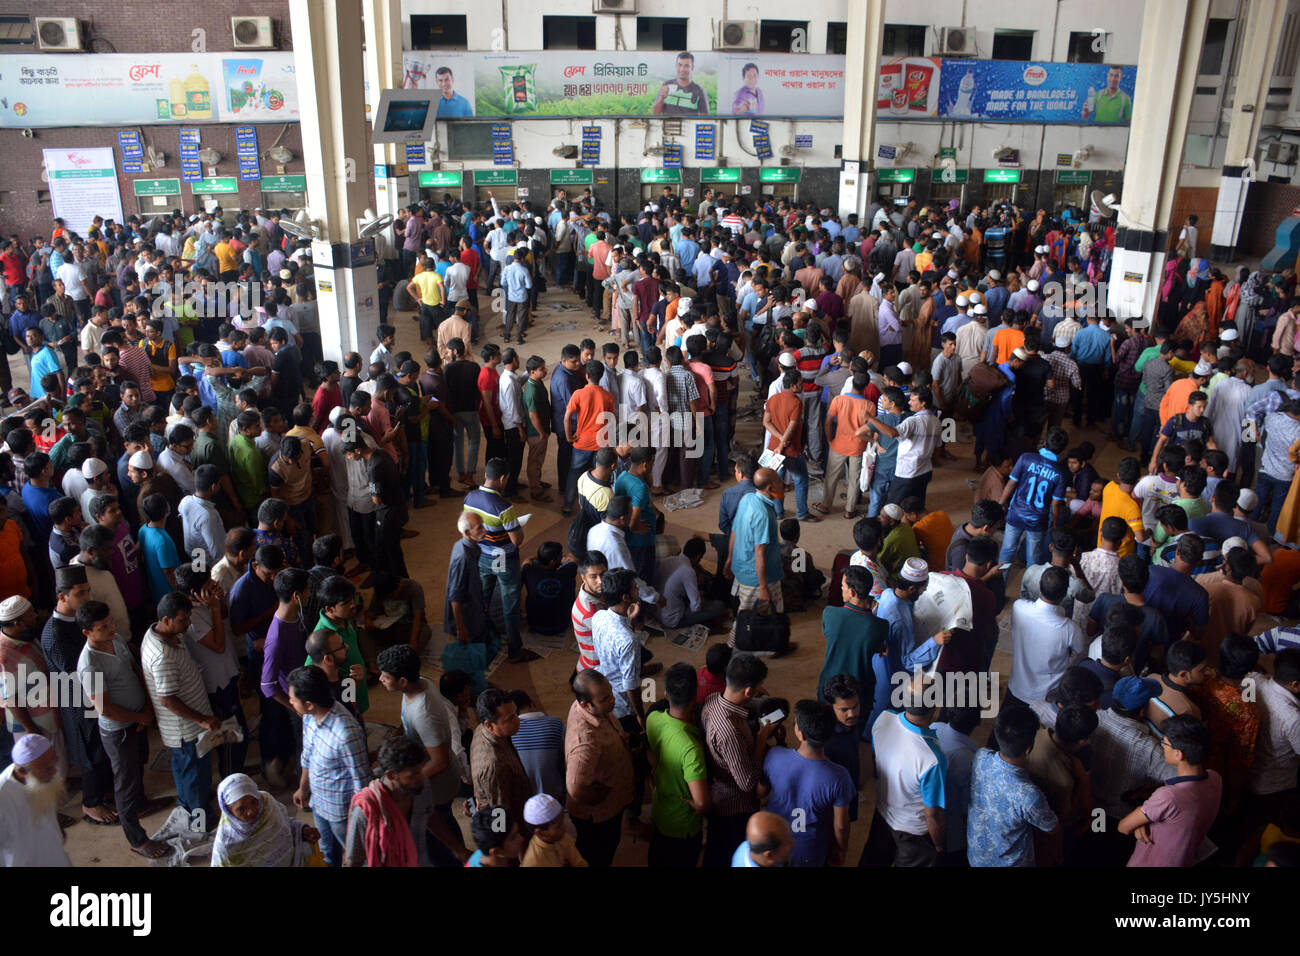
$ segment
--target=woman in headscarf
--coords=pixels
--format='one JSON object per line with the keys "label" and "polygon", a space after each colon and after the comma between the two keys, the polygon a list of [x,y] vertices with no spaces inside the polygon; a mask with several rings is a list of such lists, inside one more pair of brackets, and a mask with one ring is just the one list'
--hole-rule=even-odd
{"label": "woman in headscarf", "polygon": [[302,821],[290,818],[285,807],[268,792],[262,791],[248,775],[241,773],[227,776],[218,787],[218,799],[221,815],[214,841],[211,866],[274,867],[304,866],[320,833]]}
{"label": "woman in headscarf", "polygon": [[1226,284],[1224,291],[1224,307],[1223,322],[1234,322],[1238,309],[1241,292],[1244,284],[1249,275],[1249,269],[1243,266],[1239,268],[1236,278]]}
{"label": "woman in headscarf", "polygon": [[1240,333],[1243,346],[1248,349],[1251,341],[1255,323],[1265,299],[1262,273],[1257,270],[1250,274],[1241,285],[1235,320]]}
{"label": "woman in headscarf", "polygon": [[1205,301],[1210,328],[1211,337],[1218,339],[1219,327],[1224,315],[1225,300],[1224,291],[1226,277],[1217,268],[1210,271],[1211,280],[1205,296]]}
{"label": "woman in headscarf", "polygon": [[1173,339],[1180,341],[1186,339],[1192,342],[1194,350],[1199,350],[1200,346],[1207,340],[1209,332],[1209,325],[1207,309],[1204,301],[1198,301],[1179,323],[1174,333]]}

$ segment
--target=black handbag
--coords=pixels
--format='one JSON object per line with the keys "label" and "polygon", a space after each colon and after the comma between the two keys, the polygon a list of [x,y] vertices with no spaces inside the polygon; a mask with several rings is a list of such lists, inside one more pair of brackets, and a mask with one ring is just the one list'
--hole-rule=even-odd
{"label": "black handbag", "polygon": [[791,625],[789,616],[784,613],[761,613],[751,607],[738,613],[736,620],[735,648],[740,651],[782,653],[787,649],[790,642]]}

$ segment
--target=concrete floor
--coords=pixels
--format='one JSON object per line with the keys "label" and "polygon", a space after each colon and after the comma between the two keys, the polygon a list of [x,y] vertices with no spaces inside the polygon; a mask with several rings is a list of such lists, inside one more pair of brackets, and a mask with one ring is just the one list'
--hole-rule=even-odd
{"label": "concrete floor", "polygon": [[[404,542],[409,573],[424,585],[438,642],[447,562],[456,536],[457,502],[432,498],[437,504],[411,513],[410,525],[420,536]],[[589,336],[599,344],[608,341],[579,300],[566,289],[544,293],[522,356],[541,355],[553,369],[563,346]],[[793,617],[793,634],[800,647],[792,656],[769,663],[768,692],[794,700],[813,695],[824,658],[824,643],[820,629],[821,604]],[[489,679],[501,688],[526,690],[549,713],[564,718],[572,699],[567,685],[577,654],[567,649],[526,665],[501,664]],[[147,862],[130,852],[117,827],[93,827],[80,821],[66,832],[68,852],[76,865],[144,866]],[[949,445],[958,460],[937,471],[928,491],[928,506],[947,511],[956,525],[968,518],[973,497],[972,445]],[[801,542],[819,568],[828,573],[835,553],[853,546],[850,522],[841,518],[842,507],[817,524],[804,524]],[[564,541],[569,520],[560,514],[558,500],[553,504],[523,503],[518,510],[533,513],[522,550],[525,560],[533,556],[539,543],[548,540]],[[692,535],[715,532],[720,491],[707,492],[703,507],[667,513],[667,532],[682,542]],[[864,744],[863,775],[858,822],[854,825],[848,859],[855,863],[867,836],[875,797],[869,755]],[[1099,449],[1094,464],[1103,476],[1111,474],[1123,453],[1099,433],[1080,429],[1072,434],[1073,443],[1088,439]],[[705,647],[690,652],[654,637],[648,645],[665,667],[682,660],[697,668],[704,663]],[[375,686],[367,721],[399,726],[398,700]],[[423,356],[414,313],[394,313],[388,320],[398,328],[398,347]],[[152,798],[176,795],[164,758],[160,771],[146,774],[146,792]],[[616,860],[619,865],[645,865],[647,845],[625,835]],[[762,422],[752,417],[739,421],[736,431],[736,447],[756,449]],[[1011,647],[1005,633],[992,669],[1009,676]],[[502,342],[499,325],[484,325],[482,340]],[[150,833],[165,820],[170,807],[145,820]],[[748,406],[753,386],[744,375],[740,409]],[[543,473],[554,484],[553,443]],[[80,820],[80,804],[73,798],[65,810]],[[989,721],[975,733],[978,740],[986,739]],[[16,382],[25,382],[26,375],[15,362]],[[250,714],[257,712],[255,700],[244,700]],[[287,791],[277,794],[294,813]],[[155,732],[151,751],[156,755],[160,745]],[[255,742],[248,763],[259,760]],[[713,551],[709,548],[705,563],[712,567]],[[1017,572],[1008,593],[1019,587]],[[724,635],[710,637],[709,642],[725,640]]]}

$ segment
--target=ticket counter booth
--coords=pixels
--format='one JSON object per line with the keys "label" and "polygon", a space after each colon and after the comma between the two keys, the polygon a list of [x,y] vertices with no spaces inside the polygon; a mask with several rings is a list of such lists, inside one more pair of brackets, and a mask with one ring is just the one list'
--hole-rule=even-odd
{"label": "ticket counter booth", "polygon": [[263,177],[260,182],[262,196],[261,207],[264,211],[288,209],[289,217],[294,216],[307,205],[305,175],[275,175]]}
{"label": "ticket counter booth", "polygon": [[417,185],[420,199],[440,204],[448,193],[455,200],[464,202],[463,173],[459,170],[434,170],[432,171],[422,171],[417,174]]}
{"label": "ticket counter booth", "polygon": [[137,211],[143,220],[147,222],[150,218],[169,214],[173,209],[183,209],[181,183],[179,179],[143,179],[132,181],[132,191],[136,201]]}
{"label": "ticket counter booth", "polygon": [[876,169],[877,196],[884,197],[889,212],[893,212],[893,201],[897,199],[905,199],[912,196],[916,180],[917,170],[913,168],[887,166]]}
{"label": "ticket counter booth", "polygon": [[472,170],[472,181],[474,188],[476,203],[489,203],[487,194],[489,190],[500,204],[515,203],[521,198],[518,193],[518,170],[513,168],[493,168],[495,169]]}
{"label": "ticket counter booth", "polygon": [[1086,210],[1090,207],[1088,194],[1091,183],[1091,170],[1057,169],[1055,172],[1051,210],[1060,210],[1067,206],[1077,206]]}
{"label": "ticket counter booth", "polygon": [[239,205],[239,181],[237,177],[209,177],[189,183],[198,211],[209,212],[219,205],[223,208],[223,223],[228,226],[235,221],[235,214]]}
{"label": "ticket counter booth", "polygon": [[680,187],[682,180],[681,168],[656,168],[642,168],[640,172],[641,189],[640,194],[642,204],[648,203],[654,200],[662,194],[663,186]]}
{"label": "ticket counter booth", "polygon": [[930,188],[926,205],[947,209],[949,201],[956,200],[958,204],[958,209],[964,209],[966,201],[966,190],[969,179],[969,169],[959,168],[936,168],[931,170]]}
{"label": "ticket counter booth", "polygon": [[1022,170],[1015,168],[992,168],[983,170],[983,194],[981,198],[984,205],[1002,202],[1015,202],[1022,176]]}
{"label": "ticket counter booth", "polygon": [[793,203],[797,202],[798,187],[802,171],[800,167],[763,167],[759,169],[760,194],[765,197],[771,197],[776,200],[784,199]]}
{"label": "ticket counter booth", "polygon": [[594,188],[594,169],[576,169],[553,169],[549,171],[550,195],[549,199],[554,199],[560,189],[564,189],[567,199],[571,202],[581,196],[584,189]]}
{"label": "ticket counter booth", "polygon": [[741,190],[741,168],[700,168],[700,198],[702,199],[704,189],[712,188],[717,193],[729,196],[735,194],[739,194]]}

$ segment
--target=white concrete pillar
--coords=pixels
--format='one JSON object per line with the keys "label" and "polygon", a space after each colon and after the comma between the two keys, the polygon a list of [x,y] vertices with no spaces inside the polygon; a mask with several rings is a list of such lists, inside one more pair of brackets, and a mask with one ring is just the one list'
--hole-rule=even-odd
{"label": "white concrete pillar", "polygon": [[856,213],[861,221],[870,203],[872,175],[869,171],[874,149],[874,137],[886,0],[848,0],[846,63],[844,82],[844,117],[838,210],[841,217]]}
{"label": "white concrete pillar", "polygon": [[1187,124],[1211,0],[1147,0],[1143,7],[1142,31],[1115,249],[1108,293],[1109,310],[1118,317],[1153,320],[1158,309],[1160,284],[1168,240],[1167,227],[1172,216],[1174,196],[1183,155]]}
{"label": "white concrete pillar", "polygon": [[1233,99],[1233,103],[1211,239],[1211,256],[1220,262],[1232,258],[1240,230],[1248,188],[1254,172],[1247,162],[1254,154],[1287,9],[1287,0],[1249,0]]}
{"label": "white concrete pillar", "polygon": [[[365,56],[366,79],[372,111],[377,105],[382,90],[400,88],[403,82],[401,0],[363,0],[363,14],[366,47]],[[399,153],[400,145],[391,144],[374,144],[373,152],[377,214],[397,216],[398,210],[409,204],[408,177],[396,175],[397,164],[405,164],[404,151]],[[394,236],[391,226],[385,233],[391,243]]]}
{"label": "white concrete pillar", "polygon": [[363,31],[360,0],[289,0],[301,116],[301,131],[307,183],[307,214],[322,230],[312,246],[324,356],[338,361],[347,351],[362,350],[373,340],[378,321],[378,297],[373,242],[358,242],[357,220],[365,210],[371,153],[367,143],[364,115],[364,69],[361,42]]}

